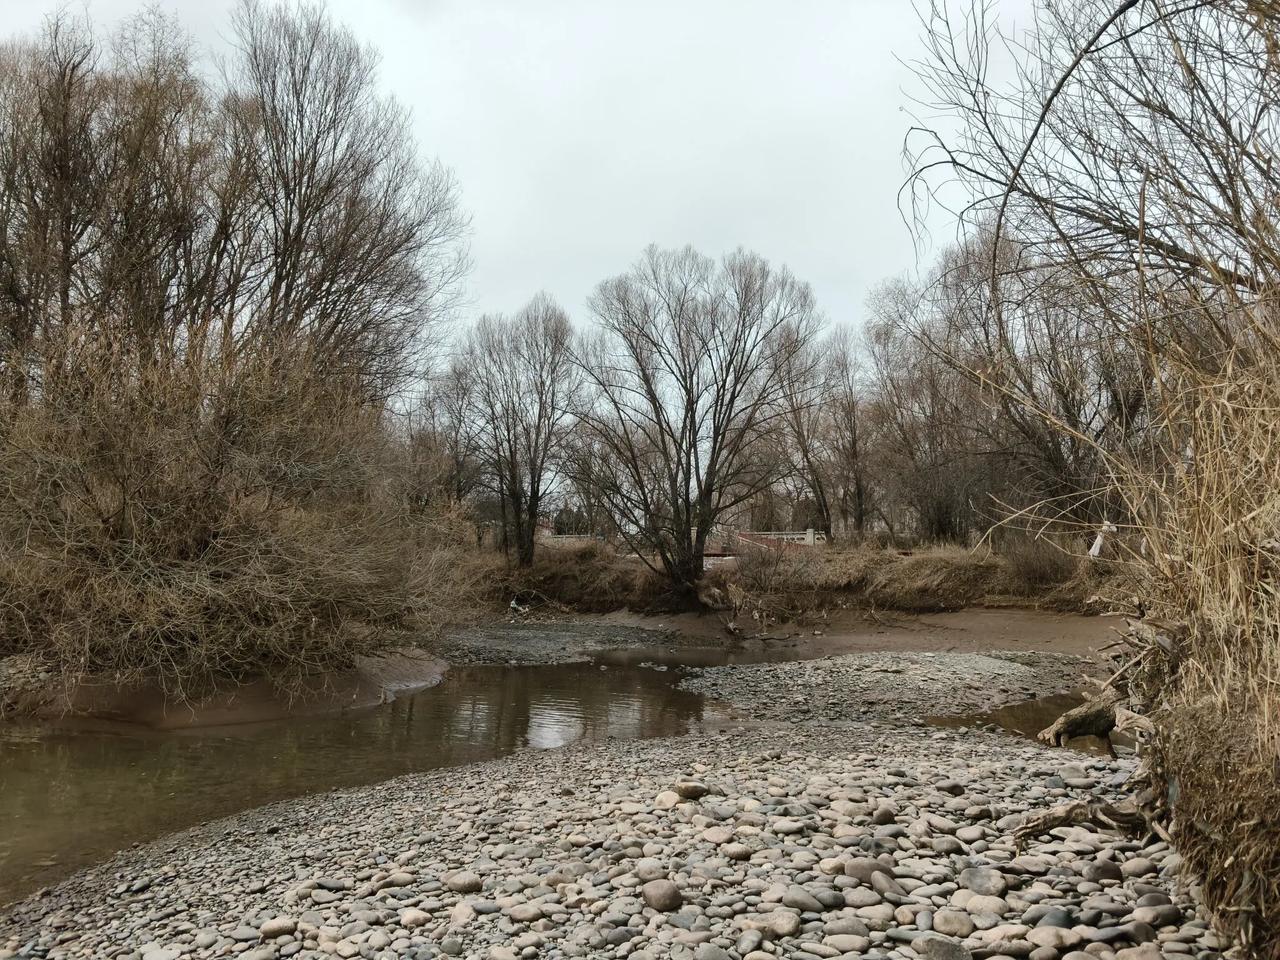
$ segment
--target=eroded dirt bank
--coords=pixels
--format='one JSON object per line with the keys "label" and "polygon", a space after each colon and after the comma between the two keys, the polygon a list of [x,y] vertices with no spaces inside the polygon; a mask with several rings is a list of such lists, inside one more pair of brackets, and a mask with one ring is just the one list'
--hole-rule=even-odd
{"label": "eroded dirt bank", "polygon": [[293,717],[324,715],[379,705],[440,683],[448,664],[423,649],[404,648],[378,657],[358,657],[354,669],[316,676],[302,682],[292,694],[285,694],[266,680],[253,681],[209,695],[194,702],[174,700],[159,684],[143,683],[114,684],[105,678],[63,685],[56,676],[26,672],[17,675],[14,689],[9,693],[10,715],[41,720],[89,720],[135,724],[158,730],[221,726],[268,722]]}

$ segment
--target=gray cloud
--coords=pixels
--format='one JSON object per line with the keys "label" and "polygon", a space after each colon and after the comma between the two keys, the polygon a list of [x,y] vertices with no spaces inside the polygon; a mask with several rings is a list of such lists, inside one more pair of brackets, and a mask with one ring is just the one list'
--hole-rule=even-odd
{"label": "gray cloud", "polygon": [[[834,320],[858,322],[866,293],[882,278],[914,267],[916,253],[896,207],[911,74],[893,55],[912,57],[916,50],[917,22],[908,0],[331,0],[332,13],[382,52],[384,86],[411,107],[421,147],[456,170],[474,226],[468,313],[513,309],[544,288],[581,319],[587,294],[600,279],[626,269],[646,244],[693,245],[713,255],[744,245],[788,266],[813,285],[822,309]],[[231,0],[171,0],[170,7],[199,41],[214,48],[225,42]],[[27,0],[0,0],[9,30],[35,30],[44,12]],[[138,8],[126,0],[98,0],[87,7],[94,18],[109,26]]]}

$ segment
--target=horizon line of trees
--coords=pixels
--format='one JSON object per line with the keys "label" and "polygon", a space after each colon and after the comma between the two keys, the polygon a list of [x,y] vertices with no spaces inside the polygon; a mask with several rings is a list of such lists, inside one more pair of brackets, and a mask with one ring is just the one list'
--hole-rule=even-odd
{"label": "horizon line of trees", "polygon": [[[694,589],[710,539],[720,528],[819,529],[829,541],[968,544],[1032,504],[1048,505],[1058,530],[1101,526],[1114,506],[1098,495],[1106,468],[1096,450],[992,390],[984,380],[1002,363],[1001,349],[984,326],[992,243],[981,239],[946,251],[922,280],[888,280],[872,294],[863,330],[826,323],[807,284],[757,254],[739,249],[716,261],[691,249],[647,248],[629,271],[601,282],[587,302],[587,323],[575,331],[565,310],[542,292],[512,316],[485,315],[463,335],[451,363],[434,377],[418,413],[415,434],[432,455],[440,484],[520,567],[533,563],[539,522],[562,532],[618,541],[679,587]],[[1008,294],[1019,286],[1019,347],[1036,367],[1023,379],[1064,422],[1095,437],[1132,435],[1141,425],[1142,370],[1122,362],[1077,319],[1087,305],[1048,267],[1017,251],[1007,240],[999,251]]]}

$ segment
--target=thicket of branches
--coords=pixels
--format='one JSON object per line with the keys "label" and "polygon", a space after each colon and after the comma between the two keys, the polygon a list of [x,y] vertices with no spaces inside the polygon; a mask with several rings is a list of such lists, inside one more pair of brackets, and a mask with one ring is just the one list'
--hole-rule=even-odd
{"label": "thicket of branches", "polygon": [[[1280,629],[1274,580],[1280,565],[1280,476],[1275,444],[1280,415],[1280,320],[1276,300],[1280,248],[1276,234],[1280,173],[1274,165],[1280,92],[1280,12],[1271,4],[1232,0],[1176,5],[1069,0],[1042,4],[1033,33],[1014,39],[1000,37],[986,7],[961,18],[939,4],[926,10],[928,57],[919,65],[938,113],[960,121],[954,132],[916,131],[916,197],[959,196],[971,233],[990,254],[953,273],[972,276],[976,308],[969,323],[923,332],[920,341],[1026,430],[1044,456],[1070,466],[1059,475],[1070,482],[1038,512],[1106,516],[1119,526],[1143,621],[1131,633],[1129,655],[1114,681],[1155,729],[1145,765],[1145,813],[1178,844],[1218,922],[1255,955],[1280,956]],[[995,57],[1015,62],[1018,76],[1004,88],[991,81]]]}
{"label": "thicket of branches", "polygon": [[461,269],[461,219],[449,174],[418,159],[403,110],[376,89],[376,57],[317,8],[265,8],[246,1],[234,16],[235,53],[219,72],[209,69],[172,21],[149,12],[105,39],[67,16],[54,19],[40,38],[0,49],[0,651],[43,651],[72,676],[85,671],[160,679],[181,695],[264,670],[287,686],[307,671],[342,665],[383,642],[390,627],[443,589],[439,520],[414,482],[416,454],[393,417],[397,398],[416,375]]}
{"label": "thicket of branches", "polygon": [[[589,535],[618,542],[679,588],[692,590],[701,577],[706,548],[736,530],[820,530],[834,543],[972,545],[1016,511],[1051,497],[1059,505],[1054,531],[1089,528],[1077,538],[1082,550],[1106,512],[1101,500],[1083,495],[1102,483],[1102,463],[1088,443],[1064,436],[951,361],[938,348],[938,342],[979,362],[991,352],[980,331],[986,273],[980,244],[949,251],[935,271],[920,279],[887,281],[869,301],[864,326],[827,325],[807,284],[755,254],[737,251],[718,262],[691,250],[647,250],[629,272],[599,284],[580,329],[572,334],[563,311],[541,296],[512,321],[485,317],[466,340],[458,361],[436,379],[422,411],[423,435],[448,467],[447,482],[482,531],[491,530],[520,566],[533,562],[537,522],[559,534]],[[1063,292],[1040,288],[1039,324],[1027,346],[1049,376],[1071,367],[1075,387],[1052,395],[1061,416],[1092,431],[1115,431],[1123,412],[1107,360],[1080,336],[1071,344],[1059,338],[1057,326],[1073,305]],[[1026,540],[1028,533],[996,529],[997,538]],[[1025,523],[1033,537],[1047,524]],[[553,326],[533,319],[554,315]]]}

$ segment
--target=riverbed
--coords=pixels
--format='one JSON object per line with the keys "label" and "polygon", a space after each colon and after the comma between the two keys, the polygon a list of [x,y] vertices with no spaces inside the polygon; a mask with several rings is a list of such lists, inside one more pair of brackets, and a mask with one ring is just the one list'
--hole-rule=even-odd
{"label": "riverbed", "polygon": [[[0,724],[0,903],[17,899],[135,843],[281,799],[384,781],[395,776],[497,758],[517,750],[554,748],[577,742],[681,736],[749,725],[760,717],[696,690],[687,668],[724,668],[865,654],[869,649],[918,650],[914,663],[933,664],[920,658],[987,643],[1006,649],[1044,648],[1056,629],[1077,651],[1086,635],[1107,636],[1103,622],[1012,611],[957,616],[949,641],[945,617],[856,631],[795,634],[782,641],[713,643],[708,639],[614,623],[501,626],[454,644],[455,661],[438,685],[378,707],[326,716],[307,715],[274,722],[158,731],[141,725],[85,720]],[[897,705],[916,716],[981,714],[973,705],[993,693],[979,688],[976,701],[953,700],[954,710],[937,710],[900,697]],[[1004,699],[1023,701],[1047,690],[1037,683],[1006,689]],[[887,690],[902,690],[903,674],[874,674]],[[1062,687],[1075,668],[1068,663],[1050,687]],[[457,663],[465,649],[472,659],[505,661]],[[938,703],[936,691],[924,690],[930,704]]]}

